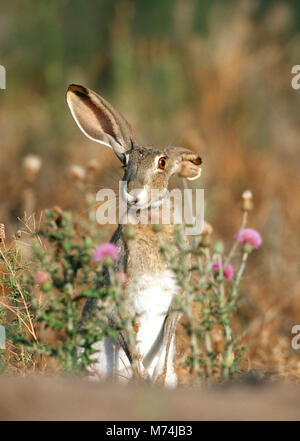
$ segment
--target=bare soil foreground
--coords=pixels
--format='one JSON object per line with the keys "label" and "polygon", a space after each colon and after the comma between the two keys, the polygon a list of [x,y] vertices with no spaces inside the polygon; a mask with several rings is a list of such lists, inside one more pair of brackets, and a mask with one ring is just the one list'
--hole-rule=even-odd
{"label": "bare soil foreground", "polygon": [[0,420],[7,420],[170,420],[300,420],[300,385],[266,384],[237,384],[202,390],[182,388],[173,391],[147,387],[139,385],[121,386],[114,384],[96,384],[85,380],[44,377],[27,377],[23,378],[4,377],[0,379]]}

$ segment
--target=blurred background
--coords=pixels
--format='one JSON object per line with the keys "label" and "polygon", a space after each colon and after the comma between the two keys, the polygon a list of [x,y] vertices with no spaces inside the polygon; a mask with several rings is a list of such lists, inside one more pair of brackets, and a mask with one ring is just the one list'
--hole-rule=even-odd
{"label": "blurred background", "polygon": [[[300,5],[299,1],[251,0],[245,1],[185,0],[52,0],[47,2],[28,0],[22,9],[18,0],[1,2],[0,29],[0,62],[7,70],[6,90],[0,90],[0,222],[5,224],[8,237],[18,228],[18,217],[35,212],[38,216],[42,209],[58,205],[65,209],[84,211],[85,204],[76,181],[85,179],[92,200],[102,186],[116,188],[121,174],[119,163],[110,150],[86,139],[75,125],[65,102],[65,93],[69,83],[82,84],[99,92],[127,117],[133,126],[139,141],[155,145],[182,145],[200,153],[203,159],[203,176],[196,184],[205,190],[205,217],[213,225],[215,238],[224,240],[228,246],[239,226],[241,217],[240,194],[248,188],[253,191],[255,208],[250,215],[249,225],[261,232],[264,240],[263,247],[251,256],[241,294],[242,303],[239,318],[242,328],[249,329],[247,341],[250,345],[245,367],[293,380],[300,378],[300,354],[291,349],[291,327],[300,322],[299,235],[300,206],[299,165],[300,114],[299,109],[300,92],[291,87],[291,67],[300,63]],[[24,159],[28,154],[37,155],[42,165],[32,193],[25,192],[32,184],[26,173]],[[76,177],[76,171],[88,175]],[[83,169],[73,168],[79,164]]]}

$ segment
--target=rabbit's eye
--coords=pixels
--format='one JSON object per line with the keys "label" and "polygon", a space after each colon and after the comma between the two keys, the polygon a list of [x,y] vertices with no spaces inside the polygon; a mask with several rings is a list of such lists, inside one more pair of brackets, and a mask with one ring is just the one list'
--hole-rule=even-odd
{"label": "rabbit's eye", "polygon": [[165,157],[161,157],[158,162],[158,167],[161,169],[165,169],[166,165],[166,159]]}

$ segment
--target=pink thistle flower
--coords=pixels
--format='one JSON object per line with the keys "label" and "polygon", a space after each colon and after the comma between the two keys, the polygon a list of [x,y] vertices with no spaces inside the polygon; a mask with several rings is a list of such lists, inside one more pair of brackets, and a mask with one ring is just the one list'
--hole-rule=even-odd
{"label": "pink thistle flower", "polygon": [[42,270],[38,270],[35,275],[34,277],[34,281],[36,285],[43,285],[50,280],[50,274]]}
{"label": "pink thistle flower", "polygon": [[245,228],[245,229],[239,231],[234,237],[239,243],[244,244],[246,243],[249,244],[255,249],[261,246],[262,242],[262,238],[259,232],[253,229],[249,228]]}
{"label": "pink thistle flower", "polygon": [[117,260],[119,256],[119,250],[117,246],[115,244],[111,243],[107,243],[97,247],[94,251],[93,258],[95,262],[99,262],[103,261],[108,257],[109,257],[114,260]]}
{"label": "pink thistle flower", "polygon": [[232,279],[234,275],[234,269],[232,265],[231,264],[227,264],[225,267],[224,272],[224,277],[228,280],[232,280]]}
{"label": "pink thistle flower", "polygon": [[[223,269],[223,273],[226,280],[232,280],[232,279],[234,275],[234,269],[232,265],[227,263],[224,269],[224,263],[222,263]],[[218,261],[214,261],[212,265],[212,269],[216,271],[217,271],[220,269],[220,265]]]}

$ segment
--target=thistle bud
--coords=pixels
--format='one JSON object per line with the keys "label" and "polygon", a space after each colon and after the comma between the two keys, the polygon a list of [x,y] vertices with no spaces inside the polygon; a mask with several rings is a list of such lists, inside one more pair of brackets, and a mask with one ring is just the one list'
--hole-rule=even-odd
{"label": "thistle bud", "polygon": [[125,239],[130,240],[134,238],[135,236],[135,229],[134,227],[130,225],[126,225],[124,229],[124,233],[123,231],[124,237]]}
{"label": "thistle bud", "polygon": [[114,266],[115,262],[110,256],[107,256],[103,261],[103,266],[107,268],[112,267]]}
{"label": "thistle bud", "polygon": [[52,291],[50,290],[54,287],[53,286],[51,281],[49,281],[47,282],[42,285],[41,286],[41,290],[46,293],[50,291]]}
{"label": "thistle bud", "polygon": [[243,252],[248,254],[252,252],[253,248],[253,246],[249,243],[244,243],[242,249]]}
{"label": "thistle bud", "polygon": [[217,242],[214,247],[214,252],[219,254],[223,254],[224,250],[224,244],[221,242]]}
{"label": "thistle bud", "polygon": [[159,223],[156,223],[152,225],[152,230],[156,233],[158,233],[162,231],[163,229],[163,225]]}

